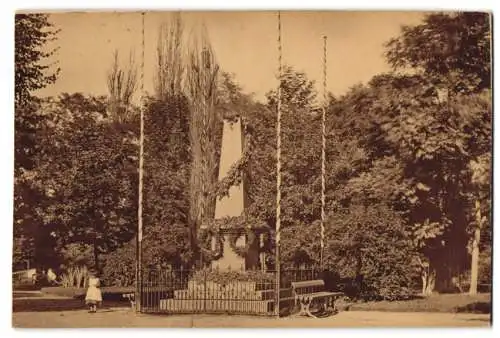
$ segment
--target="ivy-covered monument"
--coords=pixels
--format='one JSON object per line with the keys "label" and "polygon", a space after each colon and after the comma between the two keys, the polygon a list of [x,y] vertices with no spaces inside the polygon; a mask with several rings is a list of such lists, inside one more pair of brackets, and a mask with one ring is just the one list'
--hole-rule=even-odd
{"label": "ivy-covered monument", "polygon": [[[247,215],[248,196],[245,187],[244,169],[249,163],[251,147],[249,137],[245,138],[244,131],[245,127],[242,118],[224,119],[219,170],[219,183],[214,192],[217,196],[214,219],[204,222],[199,229],[198,241],[205,264],[209,269],[202,269],[194,273],[183,287],[174,289],[173,293],[160,301],[160,310],[170,312],[213,312],[255,314],[272,314],[274,310],[274,275],[265,271],[265,250],[267,250],[268,228],[254,218]],[[245,152],[242,151],[245,144]]]}
{"label": "ivy-covered monument", "polygon": [[211,267],[220,270],[265,270],[265,252],[267,236],[266,227],[247,215],[248,197],[244,169],[249,163],[251,143],[249,137],[244,136],[246,127],[241,117],[224,118],[219,167],[219,182],[215,210],[215,216],[213,220],[206,222],[201,226],[199,242],[204,260],[210,262]]}

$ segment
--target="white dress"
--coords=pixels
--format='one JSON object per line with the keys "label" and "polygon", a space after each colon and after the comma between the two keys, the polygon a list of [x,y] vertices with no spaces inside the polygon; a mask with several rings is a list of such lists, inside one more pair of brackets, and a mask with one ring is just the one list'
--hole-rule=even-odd
{"label": "white dress", "polygon": [[85,300],[87,304],[94,304],[102,302],[102,294],[98,284],[100,284],[99,279],[94,277],[90,277],[89,280],[89,287],[88,287]]}

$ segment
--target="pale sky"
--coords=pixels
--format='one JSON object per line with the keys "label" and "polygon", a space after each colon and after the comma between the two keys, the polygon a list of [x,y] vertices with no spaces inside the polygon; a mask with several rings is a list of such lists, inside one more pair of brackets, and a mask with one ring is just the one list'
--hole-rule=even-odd
{"label": "pale sky", "polygon": [[[283,61],[308,74],[309,78],[317,82],[317,89],[321,90],[322,77],[323,35],[328,37],[327,76],[328,90],[337,95],[345,93],[351,86],[361,82],[367,82],[373,75],[390,70],[383,57],[383,43],[399,34],[401,25],[419,24],[424,13],[420,12],[367,12],[329,11],[323,12],[282,12]],[[125,60],[131,48],[136,50],[136,60],[140,62],[141,34],[141,14],[136,12],[120,13],[62,13],[52,14],[50,20],[61,30],[57,43],[59,49],[56,55],[62,73],[56,83],[40,91],[41,95],[57,95],[62,92],[80,92],[98,95],[107,93],[106,74],[112,62],[113,52],[117,48]],[[276,86],[276,76],[278,62],[277,39],[277,12],[183,12],[182,16],[187,30],[204,21],[218,61],[223,70],[236,74],[236,79],[247,93],[253,92],[261,100],[265,93]],[[145,89],[152,94],[154,84],[153,79],[156,61],[156,45],[159,25],[170,18],[170,12],[148,12],[145,17]]]}

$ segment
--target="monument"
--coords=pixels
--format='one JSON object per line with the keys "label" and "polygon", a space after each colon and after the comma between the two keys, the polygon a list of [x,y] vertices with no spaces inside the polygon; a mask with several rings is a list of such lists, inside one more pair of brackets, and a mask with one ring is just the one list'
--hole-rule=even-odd
{"label": "monument", "polygon": [[[259,252],[260,240],[254,240],[249,246],[247,253],[244,258],[237,254],[231,246],[229,237],[234,234],[234,230],[227,228],[220,228],[223,244],[223,250],[222,257],[212,262],[212,267],[221,270],[243,270],[256,269],[259,265]],[[219,180],[224,179],[233,165],[242,157],[244,140],[244,135],[242,131],[241,117],[234,120],[224,120],[219,171]],[[245,179],[244,177],[240,184],[230,187],[228,195],[222,198],[217,198],[215,212],[215,220],[227,217],[236,217],[242,215],[247,203],[247,196],[245,188]],[[236,246],[243,247],[247,244],[248,238],[244,233],[236,240]],[[212,238],[212,250],[215,250],[216,242],[216,238]],[[252,223],[245,226],[251,227]],[[259,234],[255,235],[259,238]]]}
{"label": "monument", "polygon": [[[160,309],[170,312],[222,312],[268,314],[274,312],[274,282],[261,276],[258,280],[240,280],[236,279],[222,282],[207,279],[207,272],[202,270],[201,274],[202,278],[192,277],[184,288],[174,290],[173,294],[160,300]],[[258,252],[263,240],[263,234],[252,224],[245,224],[245,227],[249,227],[255,234],[252,241],[248,243],[247,231],[234,232],[235,230],[229,227],[220,229],[219,236],[212,237],[212,250],[217,252],[217,247],[222,239],[222,252],[219,259],[213,260],[211,264],[212,272],[222,272],[222,276],[229,271],[254,270],[259,268],[263,269],[265,257]],[[221,154],[219,170],[219,180],[225,179],[233,164],[240,160],[243,152],[244,136],[242,129],[241,119],[232,120],[224,120]],[[216,201],[215,219],[240,216],[244,212],[247,202],[247,197],[245,189],[245,178],[240,184],[230,187],[228,195]],[[230,244],[230,237],[234,237],[234,233],[239,235],[236,241],[236,247],[246,247],[245,254],[239,255]]]}

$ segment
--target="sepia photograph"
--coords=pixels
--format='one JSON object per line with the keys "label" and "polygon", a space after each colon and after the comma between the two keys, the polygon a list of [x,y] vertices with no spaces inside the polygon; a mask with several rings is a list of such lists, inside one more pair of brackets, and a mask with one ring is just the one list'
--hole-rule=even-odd
{"label": "sepia photograph", "polygon": [[15,12],[13,229],[12,258],[12,326],[16,328],[439,328],[492,327],[492,259],[493,252],[492,189],[493,107],[492,80],[492,13],[484,11],[151,11],[23,11]]}

